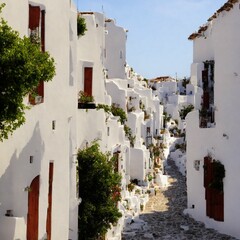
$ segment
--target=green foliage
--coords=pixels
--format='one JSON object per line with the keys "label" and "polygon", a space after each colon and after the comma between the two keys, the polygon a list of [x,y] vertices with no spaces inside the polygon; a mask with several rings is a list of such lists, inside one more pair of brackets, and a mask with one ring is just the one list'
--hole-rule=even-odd
{"label": "green foliage", "polygon": [[135,186],[135,184],[131,182],[127,185],[128,191],[132,192]]}
{"label": "green foliage", "polygon": [[121,215],[117,207],[117,202],[119,199],[119,195],[121,178],[119,174],[114,172],[114,158],[110,158],[109,154],[105,154],[100,151],[98,143],[94,142],[91,146],[83,150],[79,150],[77,158],[78,160],[79,186],[79,197],[83,198],[79,208],[79,240],[97,239],[97,237],[104,235],[111,226],[111,224],[116,224]]}
{"label": "green foliage", "polygon": [[133,147],[134,147],[136,136],[133,136],[131,128],[129,127],[125,124],[124,127],[125,134],[129,140],[130,142],[130,146]]}
{"label": "green foliage", "polygon": [[113,112],[112,111],[112,110],[111,106],[104,104],[98,104],[96,108],[96,110],[98,110],[102,109],[107,113]]}
{"label": "green foliage", "polygon": [[186,77],[185,77],[182,82],[182,85],[185,89],[186,87],[186,85],[190,83],[190,79],[186,79]]}
{"label": "green foliage", "polygon": [[148,173],[147,178],[149,182],[153,180],[153,177],[150,173],[149,175]]}
{"label": "green foliage", "polygon": [[111,106],[104,104],[98,104],[96,109],[99,110],[99,109],[103,109],[106,113],[110,113],[110,112],[115,116],[119,116],[120,118],[120,119],[119,122],[120,120],[121,124],[124,124],[125,123],[127,119],[127,115],[126,115],[125,111],[116,104],[112,104],[112,106]]}
{"label": "green foliage", "polygon": [[117,105],[116,104],[112,104],[111,110],[113,115],[115,116],[119,116],[120,117],[120,121],[122,125],[123,124],[127,121],[127,116],[124,110]]}
{"label": "green foliage", "polygon": [[177,142],[175,145],[175,149],[179,149],[183,152],[187,151],[186,150],[186,143],[178,144]]}
{"label": "green foliage", "polygon": [[210,182],[209,187],[219,191],[222,192],[223,190],[223,179],[225,176],[225,170],[224,166],[221,162],[217,160],[213,160],[212,163],[213,178],[211,184]]}
{"label": "green foliage", "polygon": [[[29,93],[33,93],[39,84],[41,80],[48,81],[54,77],[55,71],[54,61],[47,52],[41,52],[39,43],[32,43],[29,37],[20,38],[19,33],[15,31],[8,25],[6,21],[1,18],[0,23],[0,101],[0,141],[7,139],[9,134],[10,134],[25,122],[25,111],[28,107],[24,103],[24,99]],[[0,12],[4,6],[5,5],[1,5]]]}
{"label": "green foliage", "polygon": [[169,122],[171,119],[171,115],[170,114],[168,115],[165,111],[163,114],[163,118],[165,122]]}
{"label": "green foliage", "polygon": [[181,133],[181,130],[177,128],[179,127],[175,126],[171,128],[170,127],[169,131],[171,134],[172,135],[175,137],[179,137]]}
{"label": "green foliage", "polygon": [[185,106],[179,111],[180,115],[181,118],[184,119],[185,119],[186,115],[190,112],[194,110],[194,106],[192,104],[188,104],[190,105]]}
{"label": "green foliage", "polygon": [[141,190],[140,189],[136,189],[135,192],[135,194],[139,194],[140,195],[141,194]]}
{"label": "green foliage", "polygon": [[83,103],[88,103],[93,102],[95,101],[93,96],[89,95],[83,91],[80,91],[78,95],[78,102]]}
{"label": "green foliage", "polygon": [[77,33],[78,37],[86,35],[85,34],[85,33],[87,30],[85,19],[83,18],[79,15],[78,14],[77,21]]}

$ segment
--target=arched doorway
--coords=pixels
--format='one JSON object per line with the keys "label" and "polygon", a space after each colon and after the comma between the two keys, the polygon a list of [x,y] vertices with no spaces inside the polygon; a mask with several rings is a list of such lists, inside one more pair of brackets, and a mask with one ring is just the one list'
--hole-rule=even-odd
{"label": "arched doorway", "polygon": [[38,175],[32,180],[28,194],[28,206],[27,225],[27,240],[38,240],[38,227],[39,199],[39,182],[40,176]]}

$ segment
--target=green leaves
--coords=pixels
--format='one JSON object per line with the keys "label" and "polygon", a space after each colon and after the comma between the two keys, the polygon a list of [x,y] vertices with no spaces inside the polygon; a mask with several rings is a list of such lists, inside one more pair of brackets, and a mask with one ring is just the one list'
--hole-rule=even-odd
{"label": "green leaves", "polygon": [[119,192],[120,187],[121,177],[119,174],[114,172],[114,159],[109,158],[109,154],[105,154],[101,152],[98,143],[94,142],[91,147],[81,150],[79,150],[77,159],[78,159],[79,188],[79,195],[82,199],[82,202],[79,206],[79,239],[81,240],[96,239],[97,237],[105,234],[112,224],[116,223],[121,216],[121,214],[118,210],[117,205],[118,198],[116,197],[116,193]]}
{"label": "green leaves", "polygon": [[194,110],[194,106],[191,104],[190,104],[186,106],[182,106],[184,107],[179,111],[181,119],[185,119],[186,115],[190,112]]}
{"label": "green leaves", "polygon": [[78,37],[86,35],[85,34],[85,33],[87,30],[85,19],[78,15],[77,20],[77,33]]}
{"label": "green leaves", "polygon": [[[39,44],[33,44],[28,37],[20,38],[18,32],[14,31],[11,27],[6,24],[8,23],[1,18],[0,25],[0,141],[7,139],[9,134],[10,134],[25,122],[25,111],[28,107],[23,103],[24,97],[33,92],[38,86],[40,81],[49,81],[55,76],[55,70],[54,59],[50,57],[49,52],[41,52]],[[2,8],[2,4],[0,8]]]}

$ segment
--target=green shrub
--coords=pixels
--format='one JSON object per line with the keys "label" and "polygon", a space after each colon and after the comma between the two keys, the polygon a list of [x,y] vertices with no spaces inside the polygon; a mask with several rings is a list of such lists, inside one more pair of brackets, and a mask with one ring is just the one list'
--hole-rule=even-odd
{"label": "green shrub", "polygon": [[121,183],[121,176],[116,172],[114,172],[114,159],[109,157],[109,154],[102,153],[99,148],[99,144],[95,142],[89,147],[79,151],[77,157],[78,161],[79,197],[83,200],[79,206],[79,222],[78,226],[79,232],[79,240],[94,239],[104,235],[112,225],[117,223],[121,215],[117,207],[117,203],[120,199]]}

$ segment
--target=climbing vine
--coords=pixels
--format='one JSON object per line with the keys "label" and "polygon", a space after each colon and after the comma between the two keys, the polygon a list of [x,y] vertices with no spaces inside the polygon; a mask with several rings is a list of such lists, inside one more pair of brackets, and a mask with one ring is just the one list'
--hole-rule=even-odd
{"label": "climbing vine", "polygon": [[120,120],[121,124],[124,124],[127,120],[127,116],[124,110],[118,106],[119,105],[113,103],[112,106],[111,106],[104,104],[98,104],[96,109],[99,110],[99,109],[103,109],[106,113],[110,113],[111,112],[114,116],[118,116],[119,118],[119,122]]}

